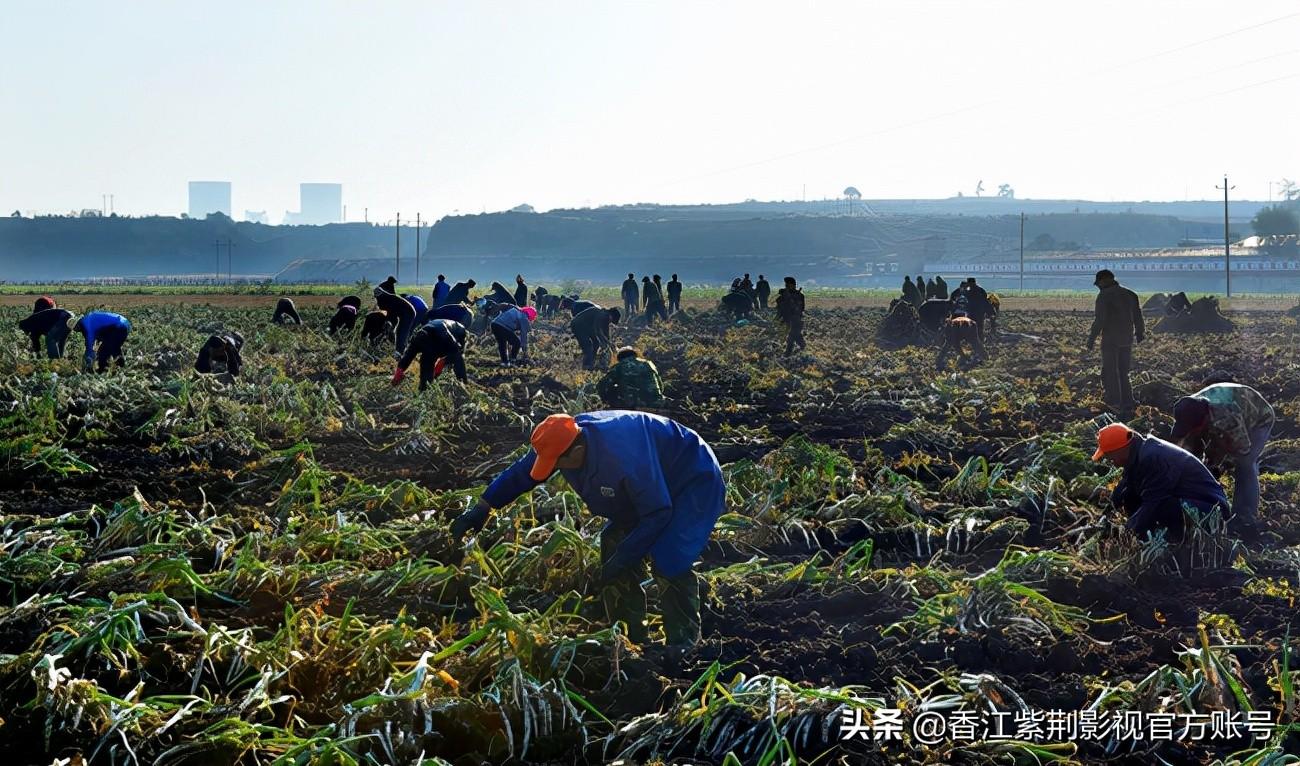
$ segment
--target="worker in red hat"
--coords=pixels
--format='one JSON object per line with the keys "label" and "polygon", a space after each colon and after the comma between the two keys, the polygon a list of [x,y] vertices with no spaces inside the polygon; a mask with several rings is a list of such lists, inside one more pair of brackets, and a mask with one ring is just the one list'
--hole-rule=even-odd
{"label": "worker in red hat", "polygon": [[1259,500],[1259,458],[1270,437],[1275,421],[1274,410],[1259,392],[1248,386],[1232,383],[1217,383],[1179,400],[1174,407],[1175,424],[1169,439],[1204,460],[1212,469],[1229,462],[1234,468],[1234,491],[1232,510],[1237,523],[1248,527],[1256,525]]}
{"label": "worker in red hat", "polygon": [[942,329],[942,344],[937,356],[936,367],[940,372],[945,370],[950,353],[957,353],[960,362],[966,359],[965,347],[969,346],[976,362],[983,361],[987,355],[981,339],[978,324],[964,311],[959,310],[953,312],[951,317],[946,320]]}
{"label": "worker in red hat", "polygon": [[706,545],[725,504],[725,490],[720,467],[710,446],[694,431],[665,417],[633,411],[600,411],[573,416],[558,414],[549,416],[532,432],[531,450],[491,482],[478,504],[455,519],[451,532],[458,538],[483,526],[491,509],[505,506],[546,481],[557,469],[594,514],[610,519],[601,534],[602,595],[610,622],[626,622],[629,638],[636,643],[646,643],[645,558],[651,559],[660,588],[666,643],[679,647],[695,643],[700,635],[699,583],[692,566]]}
{"label": "worker in red hat", "polygon": [[1093,456],[1094,461],[1104,460],[1123,469],[1123,476],[1112,494],[1112,503],[1129,514],[1126,527],[1141,538],[1155,529],[1165,529],[1170,540],[1181,540],[1183,529],[1183,507],[1189,505],[1205,515],[1217,508],[1226,514],[1228,505],[1223,488],[1206,467],[1195,456],[1178,446],[1153,436],[1142,437],[1124,424],[1114,422],[1098,432],[1098,447]]}
{"label": "worker in red hat", "polygon": [[468,382],[464,354],[467,341],[466,328],[461,324],[447,319],[434,319],[423,325],[412,334],[401,357],[398,361],[391,382],[395,387],[401,383],[409,366],[414,362],[416,357],[420,357],[420,368],[419,390],[424,391],[442,372],[446,364],[450,362],[457,379],[462,382]]}

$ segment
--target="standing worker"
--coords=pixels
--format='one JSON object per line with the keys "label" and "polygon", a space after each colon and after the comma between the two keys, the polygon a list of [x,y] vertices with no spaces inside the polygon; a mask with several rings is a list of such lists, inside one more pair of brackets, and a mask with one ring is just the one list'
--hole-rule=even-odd
{"label": "standing worker", "polygon": [[84,368],[89,371],[97,360],[97,368],[100,373],[106,371],[110,361],[115,361],[118,366],[125,366],[125,359],[122,349],[131,329],[131,323],[124,317],[115,313],[104,311],[93,311],[76,320],[73,330],[82,333],[85,339],[86,349],[84,356]]}
{"label": "standing worker", "polygon": [[949,292],[947,284],[941,275],[936,275],[934,282],[935,286],[935,297],[946,301],[949,297]]}
{"label": "standing worker", "polygon": [[463,383],[468,381],[464,357],[467,335],[465,327],[460,323],[443,319],[434,319],[423,325],[413,333],[402,356],[398,361],[392,380],[394,386],[400,384],[407,370],[418,354],[420,358],[420,376],[419,391],[424,391],[443,370],[447,362],[451,363],[457,379]]}
{"label": "standing worker", "polygon": [[517,274],[516,279],[516,286],[514,294],[514,301],[517,306],[523,307],[528,305],[529,294],[529,290],[522,276],[523,275]]}
{"label": "standing worker", "polygon": [[528,358],[528,336],[532,321],[536,318],[536,309],[529,307],[522,308],[509,304],[504,306],[497,304],[494,310],[497,312],[491,322],[491,330],[497,342],[502,366],[509,366],[517,361],[521,355],[525,362]]}
{"label": "standing worker", "polygon": [[765,278],[764,274],[759,274],[756,286],[756,292],[758,301],[756,307],[764,309],[768,309],[769,300],[771,291],[770,284]]}
{"label": "standing worker", "polygon": [[725,490],[722,473],[714,453],[697,433],[667,418],[641,412],[605,411],[577,415],[552,414],[531,433],[531,450],[497,477],[489,486],[476,506],[459,516],[450,527],[454,537],[482,528],[492,508],[502,508],[547,480],[557,468],[592,513],[610,520],[602,532],[600,585],[609,621],[626,623],[628,639],[641,645],[648,642],[646,595],[641,584],[646,578],[645,558],[650,557],[660,589],[666,644],[677,647],[691,646],[700,639],[699,581],[692,568],[725,508]]}
{"label": "standing worker", "polygon": [[919,306],[921,302],[917,288],[912,282],[910,275],[905,277],[902,287],[902,292],[903,300],[914,307]]}
{"label": "standing worker", "polygon": [[1176,445],[1152,436],[1142,437],[1122,423],[1111,423],[1098,432],[1098,448],[1092,457],[1094,461],[1104,460],[1123,469],[1123,475],[1112,494],[1112,504],[1130,515],[1125,527],[1142,538],[1155,529],[1166,529],[1169,541],[1178,541],[1183,537],[1183,503],[1187,504],[1204,513],[1227,508],[1227,499],[1222,487],[1206,467],[1193,455]]}
{"label": "standing worker", "polygon": [[404,349],[410,334],[414,328],[417,312],[415,307],[408,301],[396,293],[396,277],[390,275],[387,279],[375,288],[373,294],[379,309],[385,312],[389,321],[395,323],[395,353],[400,354]]}
{"label": "standing worker", "polygon": [[245,340],[237,331],[224,334],[210,336],[200,350],[195,365],[195,370],[200,373],[206,374],[214,372],[214,362],[220,364],[224,367],[224,371],[235,377],[239,375],[242,364],[241,350]]}
{"label": "standing worker", "polygon": [[668,317],[665,307],[663,295],[656,282],[652,282],[650,277],[644,277],[642,286],[645,304],[646,326],[652,326],[655,316],[660,317],[663,321],[667,321]]}
{"label": "standing worker", "polygon": [[51,359],[58,359],[63,357],[67,337],[71,331],[73,315],[70,311],[52,306],[47,308],[37,310],[18,322],[19,329],[30,336],[33,354],[40,355],[41,339],[44,338],[47,357]]}
{"label": "standing worker", "polygon": [[611,325],[619,323],[621,316],[618,309],[606,309],[594,305],[574,316],[570,323],[570,329],[580,346],[583,356],[582,364],[584,370],[594,369],[597,355],[611,348],[610,333]]}
{"label": "standing worker", "polygon": [[666,286],[669,313],[672,314],[681,311],[681,304],[682,284],[678,279],[678,275],[674,273]]}
{"label": "standing worker", "polygon": [[946,321],[942,329],[942,345],[938,353],[936,367],[940,372],[945,370],[949,352],[955,352],[960,360],[965,359],[965,346],[970,346],[974,358],[977,362],[985,359],[986,353],[974,320],[962,312],[954,312],[953,316]]}
{"label": "standing worker", "polygon": [[1130,383],[1133,344],[1143,342],[1145,330],[1143,317],[1137,294],[1119,284],[1110,270],[1104,269],[1097,272],[1094,283],[1099,289],[1095,304],[1095,317],[1087,343],[1088,352],[1093,350],[1097,337],[1101,336],[1101,371],[1105,402],[1118,413],[1131,413],[1136,406]]}
{"label": "standing worker", "polygon": [[439,274],[431,295],[432,301],[431,308],[437,308],[443,305],[446,301],[449,292],[451,288],[444,275]]}
{"label": "standing worker", "polygon": [[616,364],[606,372],[597,385],[597,392],[604,404],[613,409],[639,410],[659,407],[663,401],[662,381],[657,368],[652,361],[640,357],[635,348],[625,347],[618,350]]}
{"label": "standing worker", "polygon": [[302,325],[301,317],[296,310],[294,302],[290,299],[285,297],[279,298],[272,318],[274,324],[289,324]]}
{"label": "standing worker", "polygon": [[1233,383],[1220,383],[1205,387],[1193,395],[1179,399],[1174,408],[1175,424],[1171,433],[1171,441],[1199,457],[1204,456],[1205,463],[1212,468],[1227,462],[1232,462],[1234,480],[1232,508],[1234,519],[1245,528],[1257,526],[1260,494],[1259,481],[1259,457],[1268,441],[1275,422],[1274,410],[1259,392],[1250,387]]}
{"label": "standing worker", "polygon": [[796,287],[796,281],[794,277],[788,275],[784,280],[784,286],[779,292],[775,303],[778,318],[787,325],[787,334],[785,355],[789,356],[793,352],[793,348],[797,344],[801,352],[806,349],[806,343],[803,336],[803,318],[805,311],[805,298],[801,290]]}
{"label": "standing worker", "polygon": [[638,286],[633,273],[629,273],[627,278],[622,285],[621,293],[624,303],[624,314],[630,317],[634,316],[638,313],[639,307],[639,297]]}

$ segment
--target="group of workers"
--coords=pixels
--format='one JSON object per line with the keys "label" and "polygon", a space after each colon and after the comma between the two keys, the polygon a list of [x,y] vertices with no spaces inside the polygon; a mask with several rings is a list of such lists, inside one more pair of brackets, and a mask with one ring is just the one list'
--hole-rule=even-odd
{"label": "group of workers", "polygon": [[639,287],[634,273],[629,273],[621,286],[621,295],[623,302],[623,313],[629,317],[644,314],[646,326],[651,326],[656,318],[666,321],[670,315],[681,310],[682,284],[674,273],[665,286],[660,275],[643,276]]}

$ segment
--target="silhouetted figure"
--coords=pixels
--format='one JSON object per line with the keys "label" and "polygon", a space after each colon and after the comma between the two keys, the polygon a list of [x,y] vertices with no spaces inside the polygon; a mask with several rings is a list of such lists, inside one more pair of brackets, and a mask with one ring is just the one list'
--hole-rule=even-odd
{"label": "silhouetted figure", "polygon": [[624,303],[624,313],[629,317],[634,316],[638,313],[639,307],[639,294],[638,285],[633,274],[629,273],[627,279],[623,282],[621,293]]}
{"label": "silhouetted figure", "polygon": [[238,376],[242,365],[241,353],[244,342],[243,336],[236,332],[210,336],[200,350],[195,365],[195,370],[200,373],[208,374],[218,371],[213,365],[219,365],[232,376]]}
{"label": "silhouetted figure", "polygon": [[19,330],[29,335],[33,354],[40,355],[41,339],[44,338],[47,357],[52,360],[63,357],[67,338],[71,331],[73,314],[69,311],[55,307],[51,307],[35,311],[18,323]]}
{"label": "silhouetted figure", "polygon": [[610,333],[611,325],[619,323],[621,316],[618,309],[607,309],[594,305],[575,316],[570,323],[570,328],[583,353],[583,369],[589,370],[594,369],[597,355],[604,351],[611,349]]}
{"label": "silhouetted figure", "polygon": [[379,309],[384,311],[390,321],[395,323],[395,335],[394,340],[395,352],[399,353],[403,351],[410,334],[414,328],[417,314],[415,307],[408,301],[396,293],[396,277],[390,276],[373,290],[373,294]]}
{"label": "silhouetted figure", "polygon": [[435,378],[440,375],[446,363],[450,362],[458,381],[467,382],[467,377],[464,352],[467,341],[466,328],[461,324],[447,320],[435,319],[423,325],[413,333],[402,356],[399,360],[392,379],[393,386],[399,384],[403,378],[406,370],[414,361],[417,355],[420,359],[420,377],[419,390],[424,391]]}
{"label": "silhouetted figure", "polygon": [[749,318],[752,314],[753,308],[753,304],[748,295],[739,289],[735,289],[728,292],[721,300],[721,310],[732,314],[735,318],[740,319]]}
{"label": "silhouetted figure", "polygon": [[362,338],[371,345],[376,345],[382,341],[387,340],[391,341],[394,335],[393,326],[386,313],[381,310],[375,310],[368,313],[363,320],[362,331]]}
{"label": "silhouetted figure", "polygon": [[950,353],[956,353],[961,361],[966,359],[965,347],[970,346],[975,361],[983,361],[986,356],[984,347],[974,320],[959,312],[945,322],[943,329],[943,341],[937,357],[936,368],[941,371],[945,369]]}
{"label": "silhouetted figure", "polygon": [[448,294],[451,288],[449,284],[445,281],[445,276],[439,273],[432,292],[432,301],[431,308],[438,308],[446,303]]}
{"label": "silhouetted figure", "polygon": [[771,290],[770,284],[765,278],[764,274],[759,274],[756,285],[757,307],[764,309],[768,308],[769,301]]}
{"label": "silhouetted figure", "polygon": [[430,310],[426,316],[426,323],[435,320],[449,320],[468,328],[474,323],[474,313],[469,307],[463,304],[447,304],[438,308]]}
{"label": "silhouetted figure", "polygon": [[670,314],[675,313],[681,310],[681,304],[682,284],[678,279],[678,274],[672,274],[671,278],[666,287],[668,303],[668,310]]}
{"label": "silhouetted figure", "polygon": [[514,294],[514,301],[516,305],[522,307],[528,305],[529,290],[521,274],[516,276],[516,286]]}
{"label": "silhouetted figure", "polygon": [[662,293],[657,284],[651,281],[650,277],[643,277],[642,284],[642,291],[645,305],[646,327],[652,326],[656,316],[665,321],[668,317]]}
{"label": "silhouetted figure", "polygon": [[336,312],[330,320],[327,330],[328,334],[332,336],[343,330],[351,332],[355,327],[361,304],[360,296],[350,295],[340,299],[336,305]]}
{"label": "silhouetted figure", "polygon": [[456,283],[449,291],[443,305],[461,303],[470,304],[470,290],[476,286],[475,280],[470,279],[465,281]]}
{"label": "silhouetted figure", "polygon": [[272,319],[273,324],[289,324],[302,325],[301,318],[296,309],[294,302],[287,297],[283,297],[278,300]]}
{"label": "silhouetted figure", "polygon": [[911,276],[905,276],[904,282],[902,286],[902,290],[903,300],[915,307],[919,306],[921,302],[919,291],[916,286],[911,280]]}
{"label": "silhouetted figure", "polygon": [[949,290],[946,282],[941,275],[937,275],[935,279],[935,297],[940,299],[947,300],[949,297]]}
{"label": "silhouetted figure", "polygon": [[802,352],[806,348],[806,343],[803,336],[803,318],[805,311],[805,299],[801,290],[797,288],[795,278],[788,276],[784,278],[784,286],[778,293],[776,304],[777,315],[787,326],[786,355],[791,355],[796,344]]}
{"label": "silhouetted figure", "polygon": [[1094,284],[1099,289],[1095,304],[1095,317],[1087,343],[1087,349],[1091,352],[1098,337],[1102,339],[1101,350],[1102,354],[1101,367],[1105,402],[1119,413],[1131,412],[1136,406],[1131,389],[1130,378],[1133,344],[1143,341],[1145,333],[1144,320],[1137,295],[1119,284],[1110,270],[1104,269],[1096,273]]}

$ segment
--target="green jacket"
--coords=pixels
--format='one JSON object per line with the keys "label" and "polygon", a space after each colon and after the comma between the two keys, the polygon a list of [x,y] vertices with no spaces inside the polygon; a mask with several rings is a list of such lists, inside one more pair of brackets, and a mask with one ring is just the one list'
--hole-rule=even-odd
{"label": "green jacket", "polygon": [[1268,402],[1254,388],[1232,383],[1209,385],[1191,396],[1208,402],[1210,406],[1210,421],[1206,431],[1213,451],[1221,453],[1226,456],[1244,456],[1249,454],[1251,449],[1250,432],[1274,422],[1275,414]]}
{"label": "green jacket", "polygon": [[631,408],[657,406],[662,402],[663,394],[661,378],[655,365],[649,360],[637,357],[631,357],[618,362],[610,369],[599,382],[597,388],[598,393],[607,406],[615,408]]}

